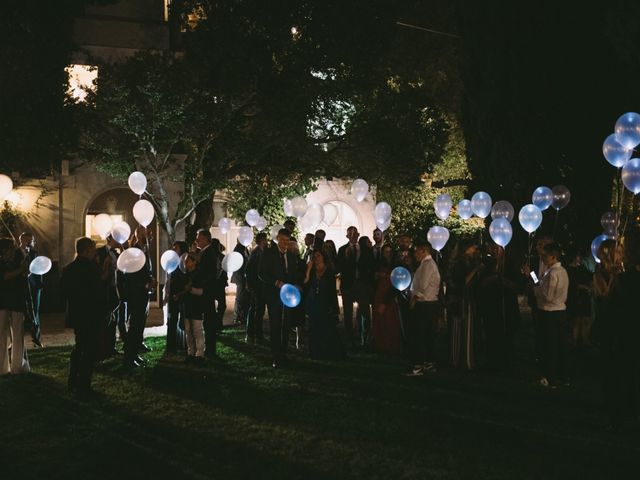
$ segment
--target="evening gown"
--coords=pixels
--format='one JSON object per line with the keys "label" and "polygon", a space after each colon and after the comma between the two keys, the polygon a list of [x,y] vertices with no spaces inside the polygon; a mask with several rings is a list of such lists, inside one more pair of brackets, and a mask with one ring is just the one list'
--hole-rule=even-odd
{"label": "evening gown", "polygon": [[402,349],[401,331],[399,311],[396,296],[396,292],[393,287],[390,280],[391,267],[382,267],[378,272],[382,274],[377,278],[374,293],[373,308],[372,343],[375,351],[382,353],[391,353],[396,354],[401,353]]}
{"label": "evening gown", "polygon": [[306,309],[309,320],[309,353],[311,358],[322,360],[337,360],[345,358],[344,350],[337,331],[337,323],[338,319],[335,275],[330,270],[326,270],[319,278],[314,270],[307,286]]}

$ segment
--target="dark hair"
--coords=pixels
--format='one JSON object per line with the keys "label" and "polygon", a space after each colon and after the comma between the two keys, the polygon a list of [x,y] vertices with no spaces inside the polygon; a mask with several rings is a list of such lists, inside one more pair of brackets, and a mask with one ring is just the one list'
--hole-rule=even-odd
{"label": "dark hair", "polygon": [[431,244],[427,241],[423,239],[418,239],[414,241],[414,248],[423,248],[427,249],[430,253],[433,250]]}
{"label": "dark hair", "polygon": [[546,254],[551,255],[558,259],[560,259],[562,255],[562,249],[560,245],[558,243],[552,242],[553,243],[546,244],[543,249]]}
{"label": "dark hair", "polygon": [[179,240],[173,242],[173,246],[177,246],[179,251],[179,255],[181,255],[189,251],[188,244],[184,241],[179,241]]}
{"label": "dark hair", "polygon": [[292,237],[291,236],[291,233],[287,228],[283,228],[279,230],[277,235],[280,236],[285,236],[288,238]]}
{"label": "dark hair", "polygon": [[295,221],[291,219],[286,219],[283,224],[285,228],[289,225],[293,228],[290,229],[291,233],[292,233],[296,226],[296,222]]}
{"label": "dark hair", "polygon": [[322,229],[318,229],[318,231],[317,229],[314,236],[316,237],[320,237],[323,241],[326,237],[326,231]]}
{"label": "dark hair", "polygon": [[81,237],[76,240],[75,245],[75,249],[77,254],[81,254],[87,251],[90,247],[95,245],[95,242],[91,239],[87,237]]}
{"label": "dark hair", "polygon": [[212,236],[210,230],[208,229],[200,228],[202,229],[198,229],[195,236],[202,235],[206,238],[211,242],[212,240]]}
{"label": "dark hair", "polygon": [[368,243],[372,242],[371,241],[368,236],[363,236],[359,238],[358,242],[360,247],[362,248],[367,247],[368,249]]}
{"label": "dark hair", "polygon": [[267,235],[268,234],[264,232],[260,232],[256,234],[255,239],[256,243],[257,243],[268,238]]}

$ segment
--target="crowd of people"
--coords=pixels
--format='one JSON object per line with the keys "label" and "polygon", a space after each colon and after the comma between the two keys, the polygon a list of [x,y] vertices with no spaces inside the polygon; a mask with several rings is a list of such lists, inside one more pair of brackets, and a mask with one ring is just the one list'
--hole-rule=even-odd
{"label": "crowd of people", "polygon": [[[362,350],[401,356],[408,363],[405,375],[418,376],[432,373],[440,366],[510,372],[516,364],[515,337],[521,325],[521,298],[526,300],[531,311],[539,386],[549,389],[568,384],[576,376],[583,352],[596,342],[600,350],[605,401],[612,425],[617,428],[635,416],[638,403],[639,363],[632,347],[640,329],[634,315],[633,296],[640,286],[640,248],[633,242],[605,240],[598,250],[599,264],[592,264],[576,250],[564,250],[550,238],[540,234],[531,249],[517,254],[490,242],[481,245],[469,239],[459,239],[444,253],[433,251],[429,242],[400,233],[390,245],[378,229],[372,232],[372,240],[352,226],[346,230],[346,243],[337,249],[322,229],[305,236],[303,252],[294,236],[296,224],[289,220],[272,241],[262,232],[257,234],[252,250],[238,243],[234,250],[244,257],[242,267],[230,276],[236,287],[234,322],[246,328],[246,343],[270,346],[272,367],[286,367],[290,348],[306,352],[315,360],[342,360],[351,350]],[[119,245],[111,236],[101,249],[89,237],[76,240],[76,259],[62,270],[62,292],[66,301],[68,326],[74,328],[76,343],[71,356],[69,388],[81,392],[89,390],[94,362],[120,354],[125,368],[138,368],[145,363],[143,356],[148,349],[143,338],[150,298],[156,287],[149,254],[149,231],[140,226],[126,245]],[[224,329],[223,318],[226,308],[227,273],[223,270],[224,248],[209,230],[201,229],[192,245],[177,240],[172,246],[184,263],[166,278],[163,295],[167,311],[167,353],[185,353],[185,361],[198,365],[217,358],[217,338]],[[29,316],[34,345],[39,345],[39,299],[42,281],[28,272],[28,262],[34,257],[33,236],[25,232],[18,245],[6,239],[0,239],[0,374],[29,372],[29,364],[23,342],[25,318]],[[144,251],[147,261],[140,271],[127,273],[117,270],[117,256],[130,245]],[[279,292],[285,283],[299,287],[302,301],[295,307],[285,306]],[[411,273],[411,283],[402,292],[392,285],[392,270],[401,265]],[[117,335],[125,342],[122,353],[116,349]],[[267,313],[268,330],[263,319]]]}

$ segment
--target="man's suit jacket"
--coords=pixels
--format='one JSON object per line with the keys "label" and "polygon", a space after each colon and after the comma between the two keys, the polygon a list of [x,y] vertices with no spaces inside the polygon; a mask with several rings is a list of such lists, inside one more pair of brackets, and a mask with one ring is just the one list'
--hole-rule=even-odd
{"label": "man's suit jacket", "polygon": [[293,253],[287,251],[284,255],[286,255],[287,265],[285,269],[285,262],[281,253],[277,247],[266,249],[262,254],[259,269],[259,278],[263,285],[265,297],[268,302],[279,301],[279,295],[280,289],[276,285],[277,281],[295,285],[303,282],[298,268],[299,260]]}
{"label": "man's suit jacket", "polygon": [[210,245],[202,250],[201,249],[198,268],[203,287],[203,295],[208,296],[213,296],[215,291],[216,282],[219,275],[218,268],[218,252],[215,251],[212,245]]}
{"label": "man's suit jacket", "polygon": [[100,269],[96,262],[79,256],[63,269],[61,282],[63,297],[66,303],[66,322],[68,327],[80,328],[87,327],[95,327],[106,310],[106,290],[100,276]]}
{"label": "man's suit jacket", "polygon": [[360,251],[358,256],[357,252],[353,250],[349,251],[350,244],[348,243],[338,249],[337,262],[337,267],[341,277],[340,284],[342,289],[350,289],[354,285],[356,278],[356,272],[359,279],[368,284],[373,283],[374,264],[373,255],[370,249],[358,247]]}

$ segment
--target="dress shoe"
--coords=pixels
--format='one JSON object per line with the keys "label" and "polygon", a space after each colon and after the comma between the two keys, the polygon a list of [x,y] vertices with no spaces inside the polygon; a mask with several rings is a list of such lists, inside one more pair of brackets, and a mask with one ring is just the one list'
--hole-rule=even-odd
{"label": "dress shoe", "polygon": [[144,343],[142,343],[140,347],[140,351],[147,353],[152,351],[153,350]]}

